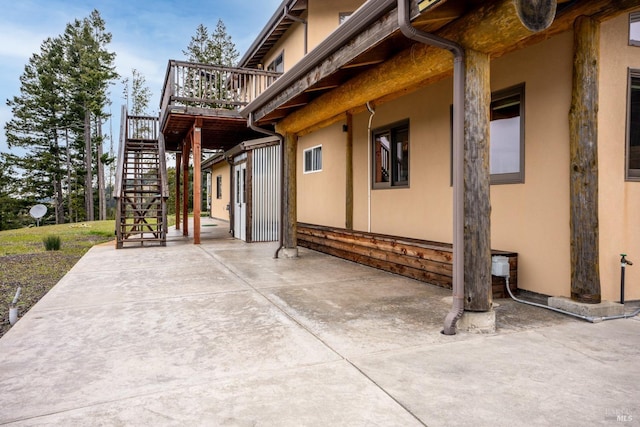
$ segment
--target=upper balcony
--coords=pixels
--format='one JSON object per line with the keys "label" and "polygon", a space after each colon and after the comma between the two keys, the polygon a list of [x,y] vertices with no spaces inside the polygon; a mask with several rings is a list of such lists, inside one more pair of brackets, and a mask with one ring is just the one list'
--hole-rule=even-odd
{"label": "upper balcony", "polygon": [[169,60],[161,99],[160,128],[164,138],[167,151],[178,151],[181,143],[193,125],[196,118],[202,118],[202,147],[209,149],[228,149],[243,141],[262,136],[248,128],[246,120],[238,111],[255,99],[281,75],[280,73],[254,69],[236,68]]}

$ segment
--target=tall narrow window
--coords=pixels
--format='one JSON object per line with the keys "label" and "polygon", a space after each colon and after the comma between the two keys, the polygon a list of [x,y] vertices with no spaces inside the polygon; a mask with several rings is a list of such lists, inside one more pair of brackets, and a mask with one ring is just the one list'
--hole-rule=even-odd
{"label": "tall narrow window", "polygon": [[222,199],[222,175],[218,175],[216,178],[216,198],[218,199]]}
{"label": "tall narrow window", "polygon": [[318,172],[322,170],[322,146],[320,145],[304,150],[303,154],[304,160],[304,173]]}
{"label": "tall narrow window", "polygon": [[373,188],[406,187],[409,185],[409,122],[405,121],[384,128],[380,128],[373,131],[372,147],[373,177]]}
{"label": "tall narrow window", "polygon": [[490,162],[491,184],[524,183],[524,84],[500,91],[493,94],[490,109]]}
{"label": "tall narrow window", "polygon": [[629,23],[629,44],[635,46],[640,46],[640,12],[635,12],[630,14]]}
{"label": "tall narrow window", "polygon": [[629,70],[628,95],[627,122],[627,143],[626,158],[627,168],[626,178],[629,180],[640,181],[640,70]]}

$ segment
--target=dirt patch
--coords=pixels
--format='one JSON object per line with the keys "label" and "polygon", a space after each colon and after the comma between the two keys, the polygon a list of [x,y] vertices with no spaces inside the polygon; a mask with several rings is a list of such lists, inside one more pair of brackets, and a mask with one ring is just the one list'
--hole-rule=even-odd
{"label": "dirt patch", "polygon": [[0,338],[10,327],[8,316],[9,306],[15,295],[17,288],[21,286],[21,294],[17,305],[20,316],[24,314],[58,282],[74,265],[81,258],[82,254],[72,255],[56,251],[50,251],[39,253],[0,256]]}

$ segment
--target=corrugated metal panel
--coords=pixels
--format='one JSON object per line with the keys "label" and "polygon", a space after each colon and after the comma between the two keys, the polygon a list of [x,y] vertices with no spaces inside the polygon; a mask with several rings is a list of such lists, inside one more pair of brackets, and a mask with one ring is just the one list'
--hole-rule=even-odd
{"label": "corrugated metal panel", "polygon": [[252,191],[252,240],[256,242],[263,241],[277,241],[279,236],[280,200],[280,147],[277,145],[260,148],[253,150],[252,177],[253,190]]}

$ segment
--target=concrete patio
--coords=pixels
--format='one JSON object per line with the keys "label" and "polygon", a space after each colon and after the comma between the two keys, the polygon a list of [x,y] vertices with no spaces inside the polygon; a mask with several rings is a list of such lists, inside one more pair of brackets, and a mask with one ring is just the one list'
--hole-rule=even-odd
{"label": "concrete patio", "polygon": [[640,425],[640,321],[639,317],[591,324],[549,311],[497,299],[497,333],[481,335],[460,332],[454,336],[441,336],[442,322],[452,303],[449,291],[301,248],[299,259],[273,259],[277,244],[249,244],[229,238],[224,222],[203,221],[201,245],[195,245],[174,229],[166,247],[139,247],[116,250],[112,244],[93,247],[55,287],[0,340],[0,425],[79,425],[334,426],[553,426]]}

